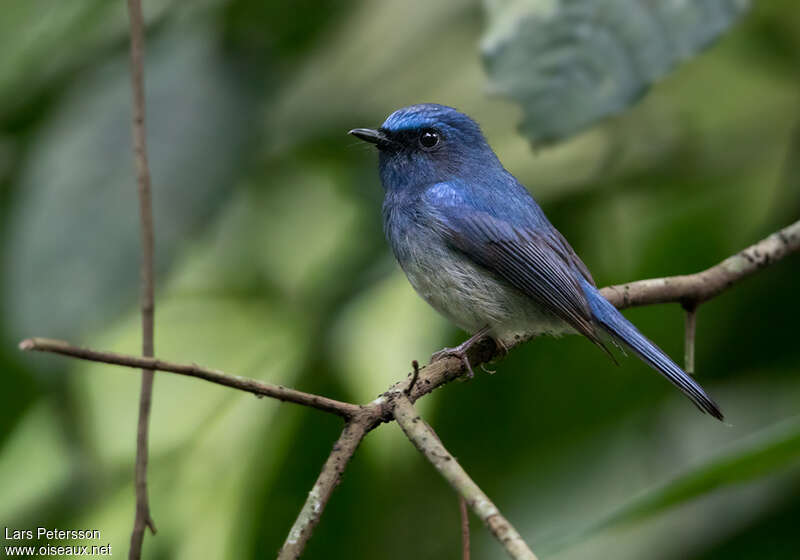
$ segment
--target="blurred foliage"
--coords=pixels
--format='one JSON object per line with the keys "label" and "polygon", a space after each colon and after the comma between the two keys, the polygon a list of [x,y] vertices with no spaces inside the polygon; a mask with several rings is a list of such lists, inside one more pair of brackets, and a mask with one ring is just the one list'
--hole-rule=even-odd
{"label": "blurred foliage", "polygon": [[[490,95],[478,45],[498,22],[475,0],[372,2],[213,0],[191,3],[148,0],[147,94],[158,260],[156,354],[355,401],[368,400],[406,373],[410,363],[464,337],[416,297],[385,246],[380,221],[381,190],[373,152],[344,135],[352,127],[377,125],[397,107],[426,100],[454,105],[478,119],[505,165],[525,182],[582,256],[600,284],[694,271],[710,265],[800,216],[800,13],[790,0],[759,0],[710,48],[664,76],[665,70],[723,29],[731,18],[648,68],[659,83],[627,110],[535,153],[516,129],[522,110]],[[795,526],[800,499],[800,348],[797,344],[799,258],[772,267],[699,309],[697,363],[699,379],[724,407],[730,426],[701,417],[683,397],[633,358],[617,368],[579,337],[536,340],[495,365],[498,374],[451,385],[420,404],[445,443],[544,558],[788,558],[800,548]],[[130,155],[125,3],[78,0],[67,3],[7,1],[0,27],[0,210],[3,227],[0,428],[0,522],[9,527],[98,528],[119,555],[126,549],[134,508],[132,474],[139,379],[136,372],[57,358],[18,355],[15,344],[22,335],[58,336],[91,347],[137,353],[138,214]],[[157,376],[152,423],[151,500],[159,535],[145,540],[147,558],[269,558],[279,548],[339,430],[339,423],[326,415],[161,373]],[[391,424],[367,436],[307,549],[309,558],[458,558],[458,503],[446,485]],[[672,355],[681,356],[682,316],[678,305],[630,310],[628,316]],[[474,522],[475,558],[498,557],[499,546]],[[566,134],[582,115],[564,107],[546,116]],[[520,10],[531,2],[493,2],[486,9]]]}
{"label": "blurred foliage", "polygon": [[668,72],[676,62],[687,59],[710,42],[735,21],[748,5],[748,0],[712,0],[644,2],[632,0],[489,0],[486,7],[491,24],[481,43],[494,90],[511,96],[522,105],[525,113],[522,129],[533,141],[555,141],[579,130],[597,119],[623,110],[644,93],[650,85]]}

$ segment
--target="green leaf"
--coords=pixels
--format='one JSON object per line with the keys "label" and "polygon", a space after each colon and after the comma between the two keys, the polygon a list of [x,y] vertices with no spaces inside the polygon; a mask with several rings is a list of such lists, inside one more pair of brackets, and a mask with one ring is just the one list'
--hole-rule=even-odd
{"label": "green leaf", "polygon": [[[255,473],[251,465],[269,455],[283,456],[294,425],[281,421],[288,405],[179,375],[156,373],[151,420],[149,481],[151,489],[151,506],[159,528],[166,535],[196,535],[190,539],[157,539],[150,545],[163,553],[159,557],[194,558],[208,554],[212,557],[224,557],[226,553],[247,545],[237,538],[240,520],[234,513],[247,501],[256,477],[259,485],[277,474],[272,463]],[[169,289],[156,310],[156,348],[159,355],[181,362],[195,362],[235,374],[284,385],[295,385],[308,349],[308,335],[299,319],[275,303],[255,298],[200,298],[176,294]],[[98,472],[129,471],[134,461],[138,393],[140,382],[139,371],[88,362],[77,362],[70,374],[70,381],[83,398],[80,412],[89,446],[83,455]],[[132,477],[125,476],[121,486],[110,486],[97,495],[76,521],[82,525],[102,528],[103,539],[123,551],[129,535],[134,496]],[[127,320],[88,340],[91,346],[129,353],[139,345],[139,319],[134,312]]]}
{"label": "green leaf", "polygon": [[601,118],[621,111],[641,97],[654,82],[668,73],[677,63],[690,57],[706,46],[732,24],[747,8],[748,0],[712,0],[644,2],[635,0],[494,0],[487,3],[489,25],[482,41],[482,49],[492,89],[517,101],[525,111],[521,129],[534,142],[554,141],[576,132]]}
{"label": "green leaf", "polygon": [[[30,0],[25,2],[7,2],[3,4],[3,16],[0,21],[0,118],[13,115],[18,108],[36,96],[40,89],[46,87],[72,68],[97,55],[98,50],[109,47],[126,36],[128,31],[127,13],[123,2],[107,2],[103,0],[72,0],[68,2],[52,2],[48,0]],[[147,3],[144,15],[149,23],[159,20],[176,3],[172,0],[155,0]]]}
{"label": "green leaf", "polygon": [[[49,335],[76,339],[76,335],[113,320],[136,300],[140,254],[138,206],[130,143],[130,90],[127,55],[122,54],[86,75],[67,93],[37,137],[15,190],[17,195],[11,203],[4,302],[15,335],[23,336],[46,329]],[[164,272],[178,250],[215,214],[230,191],[229,184],[238,171],[249,135],[253,101],[216,47],[214,31],[204,27],[183,25],[168,29],[148,47],[147,81],[148,137],[152,176],[157,270]]]}
{"label": "green leaf", "polygon": [[672,508],[731,486],[752,482],[763,477],[773,475],[785,468],[797,463],[800,458],[800,417],[795,417],[757,432],[737,445],[735,450],[724,453],[674,479],[660,487],[645,493],[571,538],[570,542],[583,540],[602,530],[606,530],[641,521],[665,512]]}
{"label": "green leaf", "polygon": [[0,516],[8,522],[22,519],[25,514],[46,496],[51,496],[70,480],[70,475],[76,467],[74,457],[71,453],[60,429],[61,420],[58,413],[58,403],[54,400],[41,400],[27,411],[9,436],[0,456],[0,494],[3,498],[0,508]]}

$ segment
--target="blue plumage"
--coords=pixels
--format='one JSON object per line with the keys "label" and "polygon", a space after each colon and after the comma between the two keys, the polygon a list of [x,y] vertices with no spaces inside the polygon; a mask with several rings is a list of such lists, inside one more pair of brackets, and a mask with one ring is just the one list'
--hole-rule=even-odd
{"label": "blue plumage", "polygon": [[385,232],[395,254],[413,287],[430,305],[473,336],[459,347],[443,351],[466,359],[466,350],[472,342],[487,334],[504,347],[540,334],[580,333],[605,350],[606,339],[624,344],[686,394],[702,410],[722,420],[720,409],[698,384],[600,295],[588,270],[563,236],[554,228],[527,190],[503,167],[473,120],[450,107],[425,103],[398,110],[390,116],[379,129],[353,129],[351,134],[378,146],[380,176],[386,192],[383,209]]}

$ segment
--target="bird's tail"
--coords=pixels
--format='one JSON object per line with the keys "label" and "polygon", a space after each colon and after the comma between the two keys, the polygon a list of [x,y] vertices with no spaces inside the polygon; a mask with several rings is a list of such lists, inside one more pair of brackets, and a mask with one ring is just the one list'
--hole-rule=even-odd
{"label": "bird's tail", "polygon": [[596,322],[615,339],[621,342],[635,353],[645,362],[660,373],[692,400],[695,405],[702,411],[706,412],[718,419],[723,421],[723,415],[718,406],[695,381],[667,356],[664,352],[648,339],[591,285],[585,282],[583,287],[589,303],[592,314]]}

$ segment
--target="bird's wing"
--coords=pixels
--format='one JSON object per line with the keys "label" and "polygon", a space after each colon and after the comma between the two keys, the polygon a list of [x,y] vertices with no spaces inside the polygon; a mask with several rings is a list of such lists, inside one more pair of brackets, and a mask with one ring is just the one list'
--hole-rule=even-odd
{"label": "bird's wing", "polygon": [[605,349],[595,330],[588,301],[580,285],[578,274],[588,275],[584,265],[570,261],[575,252],[554,230],[542,232],[532,228],[520,227],[481,211],[453,205],[441,205],[436,209],[440,217],[440,231],[452,246],[477,263],[493,271],[515,287],[533,299],[541,306]]}
{"label": "bird's wing", "polygon": [[553,227],[552,231],[554,234],[558,243],[562,249],[561,255],[565,260],[574,264],[577,269],[590,285],[597,286],[588,268],[576,253],[563,235]]}

